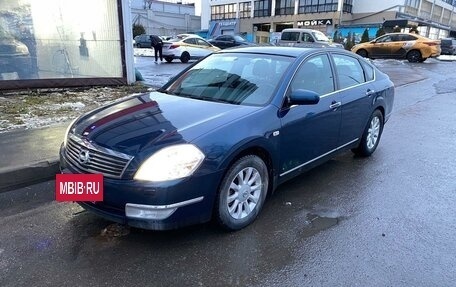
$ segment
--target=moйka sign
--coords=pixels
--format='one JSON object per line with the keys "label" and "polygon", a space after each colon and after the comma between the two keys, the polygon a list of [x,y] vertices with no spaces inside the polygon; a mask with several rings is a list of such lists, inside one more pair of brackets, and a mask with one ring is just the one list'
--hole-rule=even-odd
{"label": "mo\u0439ka sign", "polygon": [[298,21],[297,24],[297,26],[313,26],[328,25],[332,25],[333,23],[332,19],[316,19],[314,20]]}

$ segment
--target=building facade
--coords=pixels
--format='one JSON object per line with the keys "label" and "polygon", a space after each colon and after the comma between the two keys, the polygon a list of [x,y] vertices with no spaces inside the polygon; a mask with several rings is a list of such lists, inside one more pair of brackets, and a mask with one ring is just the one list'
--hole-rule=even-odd
{"label": "building facade", "polygon": [[[336,30],[344,36],[350,32],[356,34],[361,34],[368,27],[370,37],[374,37],[377,30],[384,24],[391,23],[400,26],[405,31],[416,24],[421,35],[435,39],[453,36],[456,31],[456,0],[384,0],[380,1],[362,0],[252,0],[248,1],[242,0],[202,0],[201,25],[203,29],[207,26],[209,38],[222,34],[244,34],[255,42],[269,42],[285,28],[310,28],[322,31],[330,37]],[[397,22],[388,22],[388,21],[402,20]]]}
{"label": "building facade", "polygon": [[172,36],[183,33],[194,32],[201,30],[201,16],[195,16],[195,4],[174,0],[163,1],[147,0],[131,0],[132,24],[141,24],[145,29],[147,34],[152,34],[164,36]]}

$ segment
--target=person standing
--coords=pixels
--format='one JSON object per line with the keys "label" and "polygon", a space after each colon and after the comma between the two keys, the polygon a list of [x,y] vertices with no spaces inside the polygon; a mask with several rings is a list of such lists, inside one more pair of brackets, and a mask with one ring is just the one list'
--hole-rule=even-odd
{"label": "person standing", "polygon": [[150,36],[151,42],[151,47],[154,48],[155,54],[155,63],[157,63],[158,59],[158,55],[160,58],[161,63],[163,60],[162,52],[163,42],[161,38],[156,35],[152,35]]}

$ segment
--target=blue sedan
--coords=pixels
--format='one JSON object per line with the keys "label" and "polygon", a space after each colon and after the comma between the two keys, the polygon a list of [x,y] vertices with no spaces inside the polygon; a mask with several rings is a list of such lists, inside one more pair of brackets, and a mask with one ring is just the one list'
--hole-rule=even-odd
{"label": "blue sedan", "polygon": [[102,173],[104,180],[104,200],[100,202],[78,202],[82,207],[110,220],[136,227],[157,230],[172,229],[213,219],[226,229],[239,230],[253,222],[263,207],[265,200],[280,184],[333,157],[337,154],[351,149],[357,156],[370,156],[378,146],[384,126],[393,111],[394,86],[388,77],[369,62],[355,54],[339,49],[314,49],[270,46],[272,47],[248,47],[222,51],[208,56],[186,69],[157,91],[130,97],[126,100],[108,105],[80,117],[70,125],[60,152],[62,173]]}

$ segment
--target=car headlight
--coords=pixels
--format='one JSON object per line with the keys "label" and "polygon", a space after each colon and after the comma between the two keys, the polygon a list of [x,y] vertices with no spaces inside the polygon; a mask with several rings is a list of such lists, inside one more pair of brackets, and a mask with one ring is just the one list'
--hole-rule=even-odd
{"label": "car headlight", "polygon": [[201,164],[205,157],[203,153],[195,146],[190,144],[180,144],[167,147],[160,150],[155,153],[142,163],[134,177],[135,180],[142,180],[155,182],[172,180],[190,176]]}
{"label": "car headlight", "polygon": [[29,53],[29,51],[26,45],[18,45],[15,47],[16,53],[26,55],[30,54]]}

